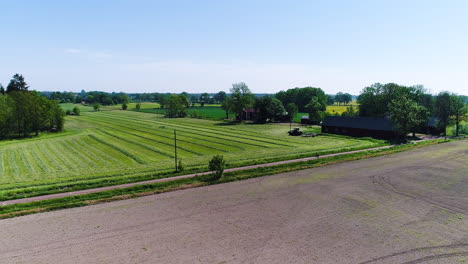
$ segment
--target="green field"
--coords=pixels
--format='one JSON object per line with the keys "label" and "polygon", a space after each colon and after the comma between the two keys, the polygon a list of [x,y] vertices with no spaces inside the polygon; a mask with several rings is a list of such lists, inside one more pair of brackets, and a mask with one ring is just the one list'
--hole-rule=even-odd
{"label": "green field", "polygon": [[82,112],[82,116],[69,116],[66,120],[66,129],[64,133],[43,135],[36,138],[0,142],[0,195],[20,195],[32,188],[40,187],[51,191],[63,184],[73,182],[81,185],[86,188],[99,181],[101,185],[118,179],[125,181],[160,172],[172,172],[174,165],[173,131],[177,128],[178,148],[178,155],[183,161],[187,169],[200,168],[206,169],[207,161],[215,154],[223,154],[230,167],[312,155],[317,152],[337,152],[359,148],[372,147],[383,143],[375,140],[357,139],[334,136],[321,136],[313,138],[286,136],[289,126],[277,124],[257,125],[234,125],[201,119],[166,119],[159,115],[130,111],[117,111]]}
{"label": "green field", "polygon": [[[194,117],[198,118],[216,120],[222,120],[226,118],[226,114],[225,111],[218,106],[213,106],[207,105],[209,106],[199,107],[201,106],[190,107],[188,110],[188,114],[190,117]],[[154,108],[149,108],[143,109],[143,108],[139,111],[141,112],[159,114],[163,115],[166,113],[166,109]],[[233,118],[236,116],[233,114],[229,114],[229,118]]]}
{"label": "green field", "polygon": [[[226,112],[218,106],[212,106],[208,105],[203,107],[195,106],[197,107],[190,107],[188,110],[188,116],[195,117],[205,119],[218,120],[222,120],[226,118]],[[334,114],[340,114],[346,111],[347,106],[341,105],[332,105],[327,107],[327,112]],[[166,110],[164,109],[149,107],[145,108],[142,108],[141,112],[151,113],[164,115]],[[308,116],[308,113],[297,113],[293,121],[299,123],[302,116]],[[236,116],[230,112],[229,118],[233,118]],[[134,110],[134,108],[129,108],[130,110]]]}
{"label": "green field", "polygon": [[[76,107],[80,108],[81,112],[89,112],[94,111],[93,107],[92,105],[88,105],[69,103],[62,103],[61,106],[65,111],[68,110],[72,111],[71,110],[75,107]],[[141,106],[140,106],[142,110],[159,108],[160,107],[159,103],[154,103],[144,102],[146,103],[141,103]],[[120,103],[116,105],[105,106],[101,105],[100,107],[100,111],[121,110],[122,106]],[[128,105],[128,109],[126,110],[136,110],[136,103],[130,103]]]}

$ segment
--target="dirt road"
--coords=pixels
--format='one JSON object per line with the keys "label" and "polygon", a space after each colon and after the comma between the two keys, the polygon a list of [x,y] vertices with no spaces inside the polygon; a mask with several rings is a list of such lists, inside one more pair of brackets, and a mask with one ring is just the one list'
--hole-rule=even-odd
{"label": "dirt road", "polygon": [[191,189],[98,205],[0,220],[0,263],[457,263],[468,262],[468,140],[432,146],[402,153],[231,183]]}

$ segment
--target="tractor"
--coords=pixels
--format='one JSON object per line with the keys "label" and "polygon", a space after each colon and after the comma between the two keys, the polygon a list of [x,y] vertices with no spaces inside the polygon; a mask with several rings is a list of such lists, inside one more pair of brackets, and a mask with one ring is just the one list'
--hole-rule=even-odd
{"label": "tractor", "polygon": [[303,134],[302,130],[301,132],[299,127],[295,127],[294,129],[289,131],[288,134],[291,136],[301,136]]}

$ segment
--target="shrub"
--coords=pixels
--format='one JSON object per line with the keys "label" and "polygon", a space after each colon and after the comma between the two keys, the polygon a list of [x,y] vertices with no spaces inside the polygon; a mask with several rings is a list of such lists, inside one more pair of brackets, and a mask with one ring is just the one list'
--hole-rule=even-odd
{"label": "shrub", "polygon": [[185,165],[182,160],[183,159],[179,159],[178,164],[178,168],[177,168],[179,172],[181,172],[185,170]]}
{"label": "shrub", "polygon": [[96,103],[93,104],[93,108],[95,111],[99,111],[100,109],[100,104],[96,102]]}
{"label": "shrub", "polygon": [[70,115],[71,114],[71,110],[67,109],[66,111],[66,115]]}
{"label": "shrub", "polygon": [[215,155],[209,162],[209,166],[208,166],[210,171],[213,171],[212,180],[219,180],[221,177],[224,171],[225,163],[225,161],[222,155]]}
{"label": "shrub", "polygon": [[79,114],[80,116],[80,108],[78,107],[74,107],[72,111],[73,111],[74,114],[78,116]]}
{"label": "shrub", "polygon": [[122,110],[127,110],[127,106],[128,107],[126,103],[123,103],[122,106]]}
{"label": "shrub", "polygon": [[140,111],[141,105],[141,103],[137,103],[135,107],[137,111]]}

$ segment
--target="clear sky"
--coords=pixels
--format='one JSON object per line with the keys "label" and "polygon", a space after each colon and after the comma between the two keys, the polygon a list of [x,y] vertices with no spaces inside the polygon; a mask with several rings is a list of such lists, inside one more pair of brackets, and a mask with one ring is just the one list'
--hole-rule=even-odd
{"label": "clear sky", "polygon": [[346,92],[357,94],[364,87],[376,82],[393,82],[406,85],[422,84],[433,93],[446,90],[468,95],[468,1],[397,0],[297,1],[254,0],[218,1],[191,0],[143,1],[136,0],[120,1],[70,0],[64,1],[0,0],[1,19],[0,26],[0,82],[6,85],[13,74],[22,73],[32,89],[70,91],[91,90],[137,92],[207,92],[228,91],[232,83],[244,81],[256,93],[273,93],[295,87],[311,86],[320,87],[327,93]]}

